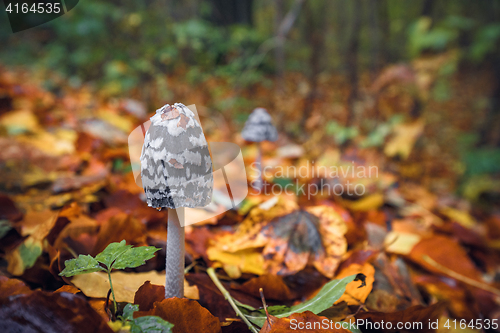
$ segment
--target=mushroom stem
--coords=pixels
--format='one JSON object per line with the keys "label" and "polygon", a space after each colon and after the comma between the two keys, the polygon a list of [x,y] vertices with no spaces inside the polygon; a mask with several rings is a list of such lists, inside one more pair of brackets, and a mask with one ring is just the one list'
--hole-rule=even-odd
{"label": "mushroom stem", "polygon": [[185,232],[184,227],[181,227],[178,215],[175,209],[168,209],[168,224],[166,254],[166,275],[165,298],[177,297],[181,299],[184,295],[184,273],[185,251]]}
{"label": "mushroom stem", "polygon": [[263,178],[262,156],[262,150],[261,143],[257,141],[258,152],[256,160],[257,167],[259,171],[259,175],[255,181],[255,188],[260,192],[263,188],[264,181]]}

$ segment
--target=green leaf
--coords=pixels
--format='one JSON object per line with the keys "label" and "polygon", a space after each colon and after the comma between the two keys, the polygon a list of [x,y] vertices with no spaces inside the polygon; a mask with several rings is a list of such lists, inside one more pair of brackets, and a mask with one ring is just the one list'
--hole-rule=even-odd
{"label": "green leaf", "polygon": [[65,267],[63,271],[59,273],[60,276],[64,276],[68,277],[76,275],[90,273],[100,271],[105,271],[104,267],[101,267],[98,261],[89,255],[79,255],[79,258],[72,259],[65,261]]}
{"label": "green leaf", "polygon": [[7,220],[0,220],[0,239],[4,237],[12,228],[9,221]]}
{"label": "green leaf", "polygon": [[42,247],[39,241],[34,241],[29,238],[18,247],[19,254],[21,258],[25,268],[29,268],[33,266],[39,257],[42,253]]}
{"label": "green leaf", "polygon": [[157,316],[146,316],[133,319],[133,313],[139,310],[139,305],[127,304],[123,310],[123,315],[119,317],[122,321],[124,325],[130,325],[130,333],[166,333],[171,332],[171,329],[174,325],[168,322]]}
{"label": "green leaf", "polygon": [[157,316],[146,316],[140,317],[135,319],[130,322],[130,333],[166,333],[171,332],[174,325],[168,322]]}
{"label": "green leaf", "polygon": [[148,260],[154,257],[155,252],[160,249],[153,246],[140,246],[142,247],[131,248],[120,255],[120,257],[115,260],[111,267],[111,268],[115,269],[134,268],[144,264],[146,260]]}
{"label": "green leaf", "polygon": [[134,312],[139,310],[139,305],[130,304],[130,303],[126,305],[123,310],[123,314],[122,317],[123,321],[131,320],[132,322],[133,318],[133,314]]}
{"label": "green leaf", "polygon": [[105,265],[109,269],[110,269],[114,261],[125,252],[132,248],[132,245],[126,245],[126,241],[122,240],[121,242],[115,242],[108,245],[102,252],[97,255],[95,259],[99,262]]}
{"label": "green leaf", "polygon": [[[268,313],[279,318],[289,317],[292,313],[301,313],[306,311],[310,311],[317,314],[329,308],[344,294],[347,284],[355,280],[356,275],[351,275],[351,276],[338,280],[333,280],[324,285],[320,292],[313,298],[303,303],[290,307],[283,306],[281,305],[268,307]],[[262,327],[265,322],[267,317],[264,309],[244,315],[253,323],[261,327]]]}

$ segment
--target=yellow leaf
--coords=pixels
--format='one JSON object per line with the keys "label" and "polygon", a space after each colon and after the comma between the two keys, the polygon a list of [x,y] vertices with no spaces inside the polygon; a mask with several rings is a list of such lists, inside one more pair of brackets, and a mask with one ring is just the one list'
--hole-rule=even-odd
{"label": "yellow leaf", "polygon": [[384,201],[384,197],[382,193],[374,193],[356,201],[348,202],[350,201],[345,201],[346,206],[351,210],[354,211],[367,211],[376,209],[383,205]]}
{"label": "yellow leaf", "polygon": [[477,223],[473,218],[468,212],[462,211],[448,207],[445,207],[440,210],[442,214],[443,214],[452,220],[457,222],[463,226],[467,228],[471,228],[475,226]]}
{"label": "yellow leaf", "polygon": [[384,151],[387,156],[392,157],[399,155],[404,159],[407,159],[410,154],[413,147],[417,139],[421,134],[424,128],[424,122],[421,120],[419,120],[409,124],[403,124],[397,125],[394,129],[394,135],[386,145]]}
{"label": "yellow leaf", "polygon": [[[128,273],[116,271],[111,273],[111,277],[114,291],[117,302],[124,302],[133,303],[136,291],[147,281],[157,285],[165,285],[165,273],[154,271],[135,273]],[[70,282],[81,290],[86,296],[96,298],[105,298],[109,289],[109,283],[107,273],[101,272],[96,272],[74,276]],[[199,299],[199,292],[197,286],[189,286],[186,280],[184,282],[184,296],[193,299]]]}
{"label": "yellow leaf", "polygon": [[6,127],[9,134],[16,134],[23,133],[27,131],[36,132],[39,128],[39,124],[37,119],[30,110],[26,110],[10,111],[2,117],[0,121],[0,125]]}
{"label": "yellow leaf", "polygon": [[[252,249],[248,249],[234,252],[234,253],[227,252],[216,247],[208,247],[207,252],[208,258],[213,261],[217,261],[222,263],[224,268],[229,268],[225,271],[228,275],[237,277],[239,272],[251,273],[254,274],[261,275],[265,273],[263,266],[264,266],[264,257],[259,253]],[[238,270],[235,269],[236,266]]]}
{"label": "yellow leaf", "polygon": [[386,250],[387,252],[405,255],[409,254],[413,248],[421,239],[419,235],[411,233],[391,231],[385,238]]}

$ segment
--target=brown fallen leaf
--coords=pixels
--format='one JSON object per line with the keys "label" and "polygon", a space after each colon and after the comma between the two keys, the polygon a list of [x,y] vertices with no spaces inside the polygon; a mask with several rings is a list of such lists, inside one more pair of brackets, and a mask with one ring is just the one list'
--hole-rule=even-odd
{"label": "brown fallen leaf", "polygon": [[73,286],[69,285],[64,285],[58,289],[54,291],[55,293],[60,292],[68,292],[73,294],[77,294],[77,293],[81,292],[81,290]]}
{"label": "brown fallen leaf", "polygon": [[136,292],[134,298],[133,304],[139,305],[139,311],[148,311],[154,308],[154,302],[161,302],[165,297],[165,287],[162,285],[155,285],[150,283],[150,281],[146,281]]}
{"label": "brown fallen leaf", "polygon": [[[445,307],[446,303],[444,302],[439,302],[427,307],[419,305],[410,307],[402,311],[389,313],[381,312],[368,312],[358,313],[356,316],[356,323],[361,322],[358,320],[363,320],[364,323],[370,322],[373,323],[381,323],[383,320],[387,329],[376,331],[385,332],[398,332],[397,323],[401,322],[406,323],[410,323],[413,325],[420,325],[421,322],[421,328],[415,329],[408,329],[407,332],[430,332],[434,331],[428,326],[429,320],[434,321],[440,317]],[[360,330],[365,331],[366,324],[358,326]],[[392,329],[388,329],[388,323],[392,324]],[[418,326],[412,326],[416,328]]]}
{"label": "brown fallen leaf", "polygon": [[33,293],[11,299],[0,307],[0,331],[5,332],[73,332],[92,333],[96,332],[105,333],[111,333],[113,332],[102,317],[91,307],[83,297],[67,293],[53,293],[38,291],[34,291]]}
{"label": "brown fallen leaf", "polygon": [[7,219],[5,220],[13,221],[17,221],[22,219],[23,215],[21,211],[16,207],[16,205],[12,199],[5,195],[0,195],[0,220]]}
{"label": "brown fallen leaf", "polygon": [[443,273],[424,259],[426,255],[436,262],[445,267],[461,275],[478,281],[482,281],[480,272],[478,270],[463,248],[455,241],[447,237],[439,235],[435,235],[433,236],[422,240],[413,247],[408,257],[408,258],[430,271],[436,273],[441,274]]}
{"label": "brown fallen leaf", "polygon": [[17,279],[10,279],[5,276],[0,276],[0,304],[4,300],[8,298],[9,296],[23,294],[28,294],[32,292],[30,288],[22,281]]}
{"label": "brown fallen leaf", "polygon": [[92,253],[92,255],[96,255],[104,250],[106,246],[113,242],[119,242],[125,239],[128,244],[139,246],[147,245],[146,238],[146,231],[144,226],[136,219],[130,215],[124,213],[120,213],[113,217],[101,227],[98,234],[96,244]]}
{"label": "brown fallen leaf", "polygon": [[232,287],[234,289],[242,291],[251,295],[255,297],[260,297],[259,289],[262,288],[265,294],[267,300],[277,300],[282,301],[291,300],[297,297],[290,289],[281,276],[274,275],[270,274],[266,274],[261,276],[253,278],[247,281],[241,285]]}
{"label": "brown fallen leaf", "polygon": [[221,332],[221,327],[219,319],[215,317],[206,309],[201,306],[198,302],[182,298],[167,298],[169,299],[164,299],[160,302],[155,302],[153,309],[146,311],[138,311],[134,313],[134,318],[153,315],[154,316],[158,316],[174,325],[173,330],[174,333],[196,332],[213,333],[217,333]]}

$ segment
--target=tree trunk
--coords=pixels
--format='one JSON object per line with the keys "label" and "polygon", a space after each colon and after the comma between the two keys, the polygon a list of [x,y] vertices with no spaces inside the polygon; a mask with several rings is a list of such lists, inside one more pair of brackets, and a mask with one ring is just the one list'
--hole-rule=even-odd
{"label": "tree trunk", "polygon": [[360,12],[362,7],[361,0],[352,0],[353,10],[351,11],[352,15],[350,34],[346,53],[347,57],[346,61],[348,73],[348,82],[351,88],[348,100],[348,114],[346,126],[352,126],[355,120],[354,107],[356,101],[358,97],[358,62],[359,36],[361,24],[361,16]]}

